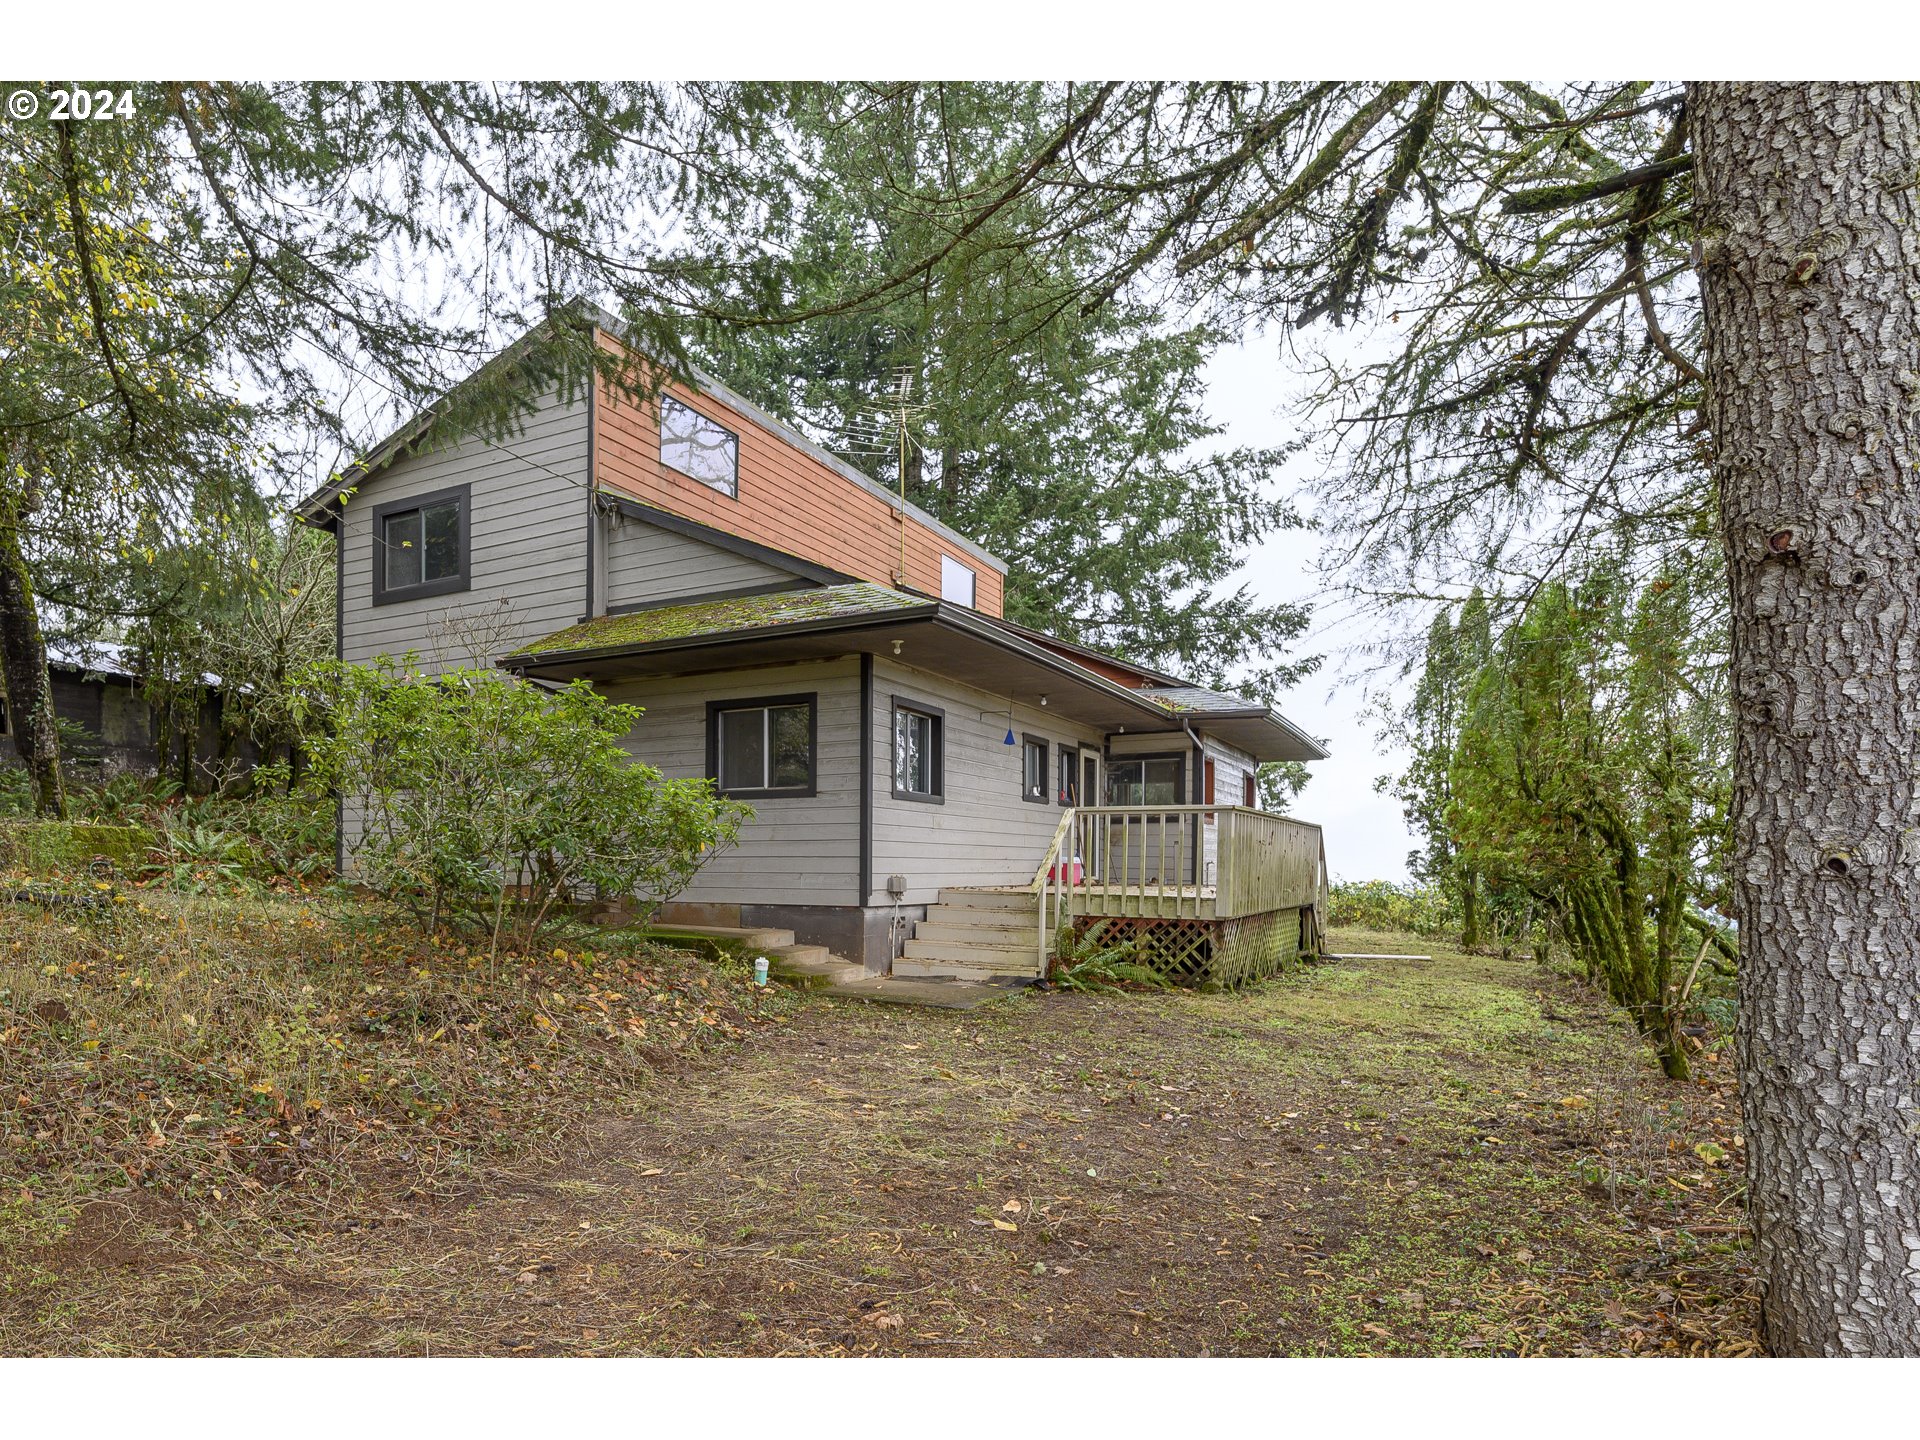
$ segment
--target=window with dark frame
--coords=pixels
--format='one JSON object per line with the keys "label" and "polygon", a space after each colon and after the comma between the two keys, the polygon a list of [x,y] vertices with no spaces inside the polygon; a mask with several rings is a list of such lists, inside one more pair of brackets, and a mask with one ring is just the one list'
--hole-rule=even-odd
{"label": "window with dark frame", "polygon": [[1080,752],[1074,746],[1059,746],[1057,765],[1058,769],[1057,802],[1063,806],[1074,806],[1079,804],[1079,790]]}
{"label": "window with dark frame", "polygon": [[709,703],[709,774],[720,794],[733,798],[807,797],[816,794],[817,697],[805,695]]}
{"label": "window with dark frame", "polygon": [[1242,782],[1242,805],[1247,808],[1257,808],[1258,803],[1256,774],[1251,771],[1243,773]]}
{"label": "window with dark frame", "polygon": [[1184,761],[1181,756],[1142,756],[1110,759],[1107,771],[1108,804],[1122,806],[1176,805],[1183,803]]}
{"label": "window with dark frame", "polygon": [[944,712],[932,707],[895,699],[893,711],[893,794],[895,798],[924,802],[944,803]]}
{"label": "window with dark frame", "polygon": [[1033,803],[1048,803],[1048,744],[1044,739],[1031,735],[1022,735],[1022,800]]}
{"label": "window with dark frame", "polygon": [[461,487],[390,502],[374,507],[373,599],[378,604],[450,593],[470,589],[470,488]]}
{"label": "window with dark frame", "polygon": [[739,436],[669,395],[660,396],[660,458],[663,465],[732,497],[738,497]]}

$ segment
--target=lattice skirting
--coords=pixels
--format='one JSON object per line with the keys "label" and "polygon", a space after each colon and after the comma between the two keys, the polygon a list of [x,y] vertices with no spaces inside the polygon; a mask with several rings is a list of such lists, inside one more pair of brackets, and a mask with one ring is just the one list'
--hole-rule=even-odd
{"label": "lattice skirting", "polygon": [[1180,985],[1234,987],[1291,969],[1310,940],[1307,917],[1298,909],[1286,909],[1227,920],[1181,919],[1146,917],[1092,918],[1079,922],[1078,929],[1102,924],[1102,942],[1136,941],[1139,960]]}

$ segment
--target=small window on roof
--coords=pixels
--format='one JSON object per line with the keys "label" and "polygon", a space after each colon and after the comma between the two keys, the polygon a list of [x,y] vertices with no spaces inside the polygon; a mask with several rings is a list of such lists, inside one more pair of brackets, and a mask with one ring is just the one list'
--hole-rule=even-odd
{"label": "small window on roof", "polygon": [[667,394],[660,399],[660,456],[662,464],[732,497],[738,497],[739,436]]}
{"label": "small window on roof", "polygon": [[951,557],[943,555],[941,562],[941,599],[970,607],[975,607],[975,572]]}

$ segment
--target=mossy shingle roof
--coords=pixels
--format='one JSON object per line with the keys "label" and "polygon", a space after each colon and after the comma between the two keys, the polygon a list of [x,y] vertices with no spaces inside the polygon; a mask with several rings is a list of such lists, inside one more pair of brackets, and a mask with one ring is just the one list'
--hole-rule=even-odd
{"label": "mossy shingle roof", "polygon": [[619,650],[668,641],[689,640],[763,628],[866,617],[881,617],[901,611],[932,607],[934,601],[871,583],[857,583],[660,607],[600,617],[563,629],[522,646],[511,658],[581,651]]}

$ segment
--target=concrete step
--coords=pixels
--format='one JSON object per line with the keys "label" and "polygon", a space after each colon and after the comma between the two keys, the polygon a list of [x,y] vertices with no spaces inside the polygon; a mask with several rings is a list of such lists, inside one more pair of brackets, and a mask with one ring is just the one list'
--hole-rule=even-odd
{"label": "concrete step", "polygon": [[938,892],[938,903],[972,908],[1034,912],[1037,907],[1037,895],[1025,889],[1015,890],[972,889],[961,887],[946,887]]}
{"label": "concrete step", "polygon": [[769,951],[769,980],[799,989],[825,989],[870,978],[864,966],[840,958],[821,945],[793,945]]}
{"label": "concrete step", "polygon": [[764,953],[795,944],[794,931],[767,927],[733,927],[683,924],[663,925],[656,927],[665,931],[701,935],[734,944],[743,949],[759,953]]}
{"label": "concrete step", "polygon": [[[993,946],[970,943],[960,944],[933,942],[914,939],[906,943],[904,956],[907,960],[947,964],[1012,973],[1037,974],[1038,970],[1037,944],[1021,948]],[[896,972],[901,961],[895,960]]]}
{"label": "concrete step", "polygon": [[827,947],[814,944],[787,944],[754,951],[757,954],[765,953],[771,962],[777,961],[784,964],[843,963]]}
{"label": "concrete step", "polygon": [[1009,910],[994,910],[936,904],[928,907],[924,923],[1023,933],[1037,930],[1037,913],[1032,910],[1022,913]]}

